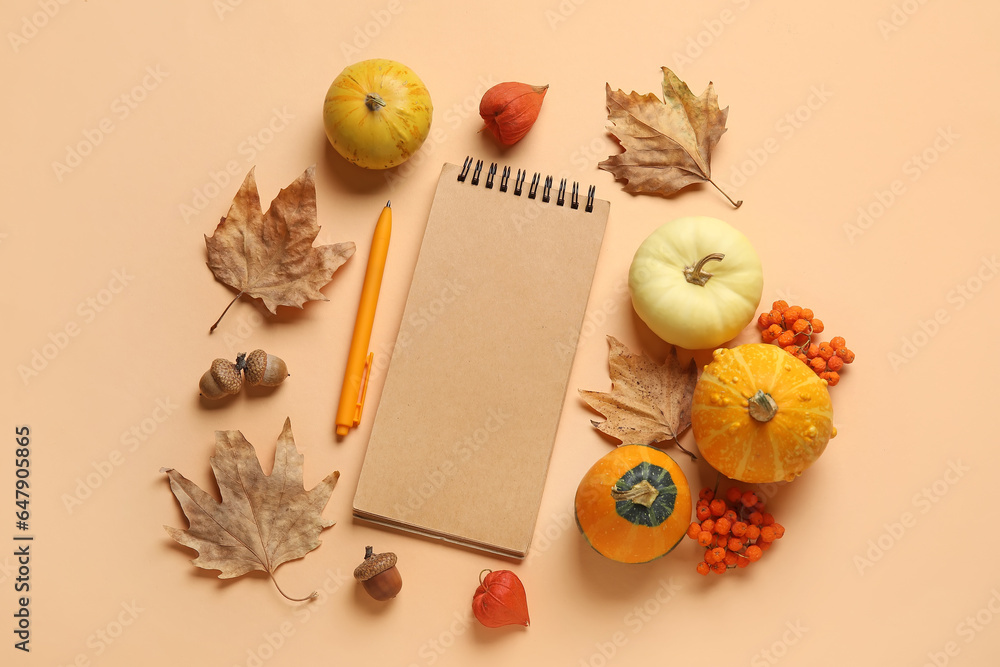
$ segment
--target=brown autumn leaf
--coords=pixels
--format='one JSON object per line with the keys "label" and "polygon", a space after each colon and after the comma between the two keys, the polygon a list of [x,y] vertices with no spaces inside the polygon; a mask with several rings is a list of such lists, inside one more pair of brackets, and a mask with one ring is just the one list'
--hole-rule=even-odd
{"label": "brown autumn leaf", "polygon": [[191,563],[201,568],[220,571],[219,578],[225,579],[237,577],[252,571],[267,572],[283,596],[296,601],[305,600],[288,597],[274,579],[274,572],[280,564],[302,557],[320,545],[319,532],[335,523],[322,518],[322,514],[340,475],[336,470],[307,492],[303,486],[303,458],[295,445],[288,418],[277,441],[273,468],[269,476],[263,473],[254,448],[239,431],[216,431],[216,451],[210,460],[221,494],[221,503],[175,470],[166,467],[160,470],[168,475],[170,486],[189,522],[189,528],[185,530],[164,526],[169,535],[178,542],[200,553]]}
{"label": "brown autumn leaf", "polygon": [[619,141],[624,151],[601,162],[598,166],[614,174],[616,180],[626,180],[625,192],[670,195],[689,185],[707,181],[717,188],[737,208],[743,201],[735,202],[711,180],[711,154],[725,130],[729,107],[720,111],[712,82],[699,97],[695,97],[685,83],[666,67],[662,67],[663,77],[663,101],[653,94],[640,95],[634,91],[627,95],[621,90],[614,91],[606,84],[609,129]]}
{"label": "brown autumn leaf", "polygon": [[[350,242],[314,247],[313,243],[320,230],[317,220],[314,166],[310,167],[287,187],[281,190],[266,213],[262,212],[253,169],[249,172],[234,199],[228,214],[221,220],[212,237],[205,236],[208,250],[208,266],[218,280],[236,289],[238,293],[229,306],[243,295],[261,299],[273,315],[279,305],[301,307],[307,300],[329,300],[318,290],[331,281],[333,273],[355,252],[355,244]],[[218,320],[209,331],[215,331]]]}
{"label": "brown autumn leaf", "polygon": [[[612,336],[607,336],[609,344],[609,373],[612,383],[611,393],[580,390],[583,399],[594,409],[606,418],[604,422],[592,421],[594,427],[626,444],[649,444],[671,440],[677,442],[680,434],[690,426],[692,399],[697,379],[697,368],[693,358],[686,368],[680,365],[675,347],[671,348],[661,366],[644,354],[638,355],[631,353],[622,343]],[[695,456],[681,447],[690,457]]]}

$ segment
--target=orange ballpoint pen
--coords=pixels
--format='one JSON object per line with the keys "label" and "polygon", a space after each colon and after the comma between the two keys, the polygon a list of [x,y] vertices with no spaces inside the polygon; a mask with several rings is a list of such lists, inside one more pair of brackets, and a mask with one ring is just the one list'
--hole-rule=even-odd
{"label": "orange ballpoint pen", "polygon": [[359,424],[365,399],[373,355],[368,352],[378,298],[388,251],[391,232],[391,202],[387,202],[376,223],[353,334],[348,356],[342,391],[336,416],[336,432],[338,436],[345,436],[351,428]]}

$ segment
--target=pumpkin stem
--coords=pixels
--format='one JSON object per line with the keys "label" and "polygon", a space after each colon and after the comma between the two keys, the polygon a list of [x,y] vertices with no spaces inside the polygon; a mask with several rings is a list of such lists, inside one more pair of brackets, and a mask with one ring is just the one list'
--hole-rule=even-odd
{"label": "pumpkin stem", "polygon": [[773,397],[759,389],[748,401],[748,412],[752,418],[761,423],[765,423],[772,419],[777,413],[778,407]]}
{"label": "pumpkin stem", "polygon": [[651,506],[658,496],[660,492],[647,480],[642,480],[624,492],[617,489],[612,489],[611,494],[612,498],[616,501],[628,500],[634,503],[642,505],[647,508]]}
{"label": "pumpkin stem", "polygon": [[690,283],[703,287],[714,274],[702,270],[704,264],[710,261],[721,261],[726,256],[722,253],[712,253],[700,259],[694,266],[685,267],[684,272],[685,279]]}
{"label": "pumpkin stem", "polygon": [[365,105],[369,110],[373,111],[386,106],[386,104],[382,97],[376,93],[368,93],[365,98]]}

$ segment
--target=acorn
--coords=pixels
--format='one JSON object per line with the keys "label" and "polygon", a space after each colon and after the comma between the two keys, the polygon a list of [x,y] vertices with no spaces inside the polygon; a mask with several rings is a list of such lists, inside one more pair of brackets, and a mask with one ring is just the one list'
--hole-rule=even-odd
{"label": "acorn", "polygon": [[242,360],[238,358],[235,364],[226,359],[218,358],[213,361],[210,370],[205,372],[200,381],[199,385],[202,395],[209,399],[219,399],[225,396],[238,393],[242,386],[242,379],[240,364]]}
{"label": "acorn", "polygon": [[402,584],[401,576],[396,566],[397,558],[395,554],[391,552],[375,554],[372,546],[366,546],[365,559],[354,571],[354,577],[361,582],[367,593],[376,600],[385,601],[395,597],[400,591]]}
{"label": "acorn", "polygon": [[280,385],[289,374],[285,362],[277,356],[267,353],[261,349],[257,349],[246,355],[244,370],[247,382],[251,387],[260,385],[270,387]]}

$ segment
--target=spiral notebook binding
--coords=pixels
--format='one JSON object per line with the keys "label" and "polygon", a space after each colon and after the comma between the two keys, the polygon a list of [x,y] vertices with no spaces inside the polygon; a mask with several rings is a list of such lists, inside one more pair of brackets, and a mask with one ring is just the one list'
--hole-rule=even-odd
{"label": "spiral notebook binding", "polygon": [[540,184],[540,173],[536,172],[533,176],[528,196],[530,199],[534,199],[536,197],[538,185]]}
{"label": "spiral notebook binding", "polygon": [[[534,172],[527,196],[531,199],[536,199],[539,186],[542,186],[541,202],[550,203],[554,179],[552,175],[546,175],[543,182],[541,172]],[[471,172],[471,185],[479,185],[482,170],[485,164],[483,160],[475,160],[470,156],[464,160],[462,168],[457,178],[458,182],[465,182]],[[514,180],[513,195],[521,196],[528,172],[518,167]],[[565,206],[568,178],[561,178],[557,189],[555,205]],[[580,187],[578,181],[573,181],[570,193],[570,208],[576,210],[580,208]],[[493,161],[488,167],[484,186],[488,189],[492,189],[500,166]],[[499,192],[507,192],[512,171],[512,167],[504,166],[501,173],[499,188]],[[588,189],[584,210],[593,213],[597,186],[591,185]]]}
{"label": "spiral notebook binding", "polygon": [[474,160],[470,157],[467,157],[464,162],[462,170],[458,177],[458,182],[464,182],[468,174],[470,168]]}

